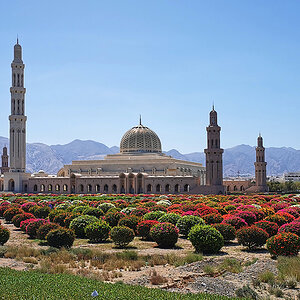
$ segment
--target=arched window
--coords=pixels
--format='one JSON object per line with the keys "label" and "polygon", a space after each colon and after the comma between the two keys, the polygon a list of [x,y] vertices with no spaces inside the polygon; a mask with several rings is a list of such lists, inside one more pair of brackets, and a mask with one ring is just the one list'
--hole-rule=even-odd
{"label": "arched window", "polygon": [[179,184],[176,184],[175,187],[175,193],[181,192],[180,191],[180,189]]}
{"label": "arched window", "polygon": [[234,186],[234,191],[237,191],[237,186]]}
{"label": "arched window", "polygon": [[243,184],[240,188],[240,191],[244,191],[244,189]]}
{"label": "arched window", "polygon": [[96,186],[96,192],[99,193],[100,191],[100,185],[98,183]]}
{"label": "arched window", "polygon": [[33,191],[36,192],[37,192],[38,188],[39,187],[35,184],[33,188]]}
{"label": "arched window", "polygon": [[104,186],[104,192],[107,193],[108,191],[108,185],[106,183]]}
{"label": "arched window", "polygon": [[152,192],[152,186],[153,185],[149,184],[147,186],[147,192]]}
{"label": "arched window", "polygon": [[48,191],[51,192],[52,190],[52,185],[50,183],[48,186]]}
{"label": "arched window", "polygon": [[63,186],[63,190],[64,192],[68,191],[68,185],[64,184]]}
{"label": "arched window", "polygon": [[84,192],[84,186],[81,184],[79,187],[80,192]]}
{"label": "arched window", "polygon": [[45,185],[43,183],[40,188],[40,191],[43,192],[45,191]]}
{"label": "arched window", "polygon": [[227,189],[228,193],[230,190],[230,186],[228,184]]}
{"label": "arched window", "polygon": [[168,193],[170,192],[170,186],[168,183],[165,187],[165,192]]}
{"label": "arched window", "polygon": [[90,193],[92,192],[92,185],[90,184],[88,184],[87,188],[87,192]]}
{"label": "arched window", "polygon": [[115,183],[112,187],[113,194],[114,193],[118,192],[117,191],[117,187]]}
{"label": "arched window", "polygon": [[55,189],[56,191],[60,191],[60,185],[58,184],[56,184]]}
{"label": "arched window", "polygon": [[125,188],[123,184],[121,187],[120,193],[122,194],[125,194]]}
{"label": "arched window", "polygon": [[161,186],[162,185],[158,184],[156,186],[156,192],[161,192]]}
{"label": "arched window", "polygon": [[189,192],[190,191],[190,187],[189,184],[185,184],[184,187],[184,192]]}
{"label": "arched window", "polygon": [[14,192],[15,188],[15,183],[13,179],[10,179],[8,183],[9,189],[9,191]]}

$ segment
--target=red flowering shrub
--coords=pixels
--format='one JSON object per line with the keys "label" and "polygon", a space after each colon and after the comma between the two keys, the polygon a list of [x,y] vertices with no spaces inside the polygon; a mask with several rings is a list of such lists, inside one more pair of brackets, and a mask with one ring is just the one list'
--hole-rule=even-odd
{"label": "red flowering shrub", "polygon": [[269,237],[269,234],[264,230],[256,226],[253,225],[249,227],[240,228],[242,229],[238,230],[236,234],[239,245],[240,244],[247,247],[250,250],[252,250],[259,247],[262,247],[266,242]]}
{"label": "red flowering shrub", "polygon": [[223,220],[223,218],[221,214],[211,213],[213,214],[209,214],[202,216],[202,217],[205,222],[205,223],[210,225],[212,224],[221,223]]}
{"label": "red flowering shrub", "polygon": [[269,235],[269,237],[274,236],[276,234],[277,234],[279,227],[276,223],[264,220],[262,220],[260,221],[255,223],[255,227],[256,226],[266,231]]}
{"label": "red flowering shrub", "polygon": [[267,248],[269,252],[272,256],[297,256],[298,253],[300,249],[300,237],[295,234],[291,233],[280,233],[272,237],[267,240]]}
{"label": "red flowering shrub", "polygon": [[227,224],[231,225],[237,230],[243,227],[248,226],[248,225],[245,220],[239,217],[235,216],[230,216],[230,215],[226,217],[222,222],[223,224]]}
{"label": "red flowering shrub", "polygon": [[276,214],[272,214],[274,215],[271,215],[265,218],[266,221],[268,221],[276,223],[279,227],[286,223],[286,221],[285,217],[281,216],[283,215]]}
{"label": "red flowering shrub", "polygon": [[21,205],[21,209],[25,211],[25,212],[29,212],[29,210],[32,206],[33,207],[37,205],[35,202],[27,202]]}
{"label": "red flowering shrub", "polygon": [[53,223],[45,223],[38,228],[37,233],[36,235],[38,239],[42,240],[46,240],[46,237],[47,235],[51,230],[60,228],[61,227],[57,224]]}
{"label": "red flowering shrub", "polygon": [[26,226],[26,232],[29,236],[31,238],[36,238],[37,234],[37,230],[40,229],[38,228],[48,222],[44,219],[36,219],[32,221]]}
{"label": "red flowering shrub", "polygon": [[20,225],[20,229],[25,232],[26,232],[26,228],[29,223],[34,221],[37,219],[33,218],[31,219],[27,219],[23,221],[21,221]]}
{"label": "red flowering shrub", "polygon": [[24,213],[16,215],[12,218],[12,223],[17,227],[19,228],[20,227],[20,223],[25,220],[34,218],[34,215],[29,213]]}
{"label": "red flowering shrub", "polygon": [[4,212],[9,208],[11,208],[11,205],[9,203],[5,202],[4,201],[3,205],[0,205],[0,217],[3,217]]}
{"label": "red flowering shrub", "polygon": [[170,248],[174,247],[178,239],[179,233],[179,231],[177,227],[170,223],[166,222],[164,223],[160,223],[153,226],[152,227],[150,231],[150,235],[153,240],[157,243],[159,247],[166,248]]}
{"label": "red flowering shrub", "polygon": [[190,210],[192,211],[187,211],[182,213],[181,216],[196,216],[200,217],[201,216],[200,212],[196,211],[194,211]]}
{"label": "red flowering shrub", "polygon": [[197,209],[197,212],[198,210],[200,216],[203,216],[209,214],[215,213],[217,214],[218,212],[219,211],[214,208],[208,206],[204,206],[202,207]]}
{"label": "red flowering shrub", "polygon": [[24,211],[20,208],[16,207],[13,207],[6,209],[3,215],[3,217],[4,217],[6,221],[10,222],[15,215],[24,213]]}
{"label": "red flowering shrub", "polygon": [[299,236],[300,238],[300,222],[297,222],[293,221],[293,222],[282,225],[279,229],[279,233],[288,232],[294,233],[295,234]]}
{"label": "red flowering shrub", "polygon": [[236,231],[234,227],[232,225],[226,224],[219,223],[215,224],[210,225],[215,228],[220,232],[223,237],[225,242],[227,242],[235,239],[236,235]]}
{"label": "red flowering shrub", "polygon": [[288,223],[293,221],[294,219],[295,221],[295,217],[292,215],[288,213],[284,212],[277,212],[276,214],[281,216],[285,218],[285,223]]}
{"label": "red flowering shrub", "polygon": [[280,213],[287,213],[293,216],[295,217],[293,218],[297,218],[300,217],[300,213],[295,209],[291,207],[283,209],[282,209],[277,212]]}
{"label": "red flowering shrub", "polygon": [[130,228],[136,232],[137,226],[140,220],[141,219],[134,215],[132,216],[127,216],[123,218],[120,219],[118,223],[118,226],[125,226],[129,228]]}
{"label": "red flowering shrub", "polygon": [[140,236],[145,240],[151,240],[150,234],[150,230],[154,225],[159,223],[158,221],[154,220],[146,220],[139,222],[137,228],[137,232],[138,236]]}
{"label": "red flowering shrub", "polygon": [[0,246],[5,244],[9,239],[10,235],[10,233],[8,229],[1,225],[0,226]]}
{"label": "red flowering shrub", "polygon": [[286,208],[290,206],[290,204],[286,203],[278,203],[274,204],[270,207],[276,212],[282,209]]}
{"label": "red flowering shrub", "polygon": [[138,216],[136,217],[141,217],[145,215],[145,214],[149,212],[149,209],[142,207],[138,207],[138,208],[132,211],[132,213],[131,211],[129,215]]}
{"label": "red flowering shrub", "polygon": [[158,211],[167,212],[167,208],[165,206],[161,205],[156,205],[152,207],[149,207],[149,210],[152,212]]}
{"label": "red flowering shrub", "polygon": [[234,216],[236,216],[244,220],[245,220],[245,221],[248,225],[252,225],[256,221],[256,217],[254,213],[250,211],[239,211],[235,213]]}

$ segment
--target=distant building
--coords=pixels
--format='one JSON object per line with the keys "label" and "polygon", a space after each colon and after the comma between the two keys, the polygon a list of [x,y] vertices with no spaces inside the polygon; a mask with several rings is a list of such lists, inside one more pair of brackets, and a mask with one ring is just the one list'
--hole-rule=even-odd
{"label": "distant building", "polygon": [[284,175],[284,181],[300,181],[300,172],[290,172],[285,174]]}

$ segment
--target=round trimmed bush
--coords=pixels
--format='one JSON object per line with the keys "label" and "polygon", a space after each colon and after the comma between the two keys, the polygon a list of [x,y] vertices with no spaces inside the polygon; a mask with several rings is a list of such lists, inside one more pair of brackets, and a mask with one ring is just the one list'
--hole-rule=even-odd
{"label": "round trimmed bush", "polygon": [[67,217],[68,213],[64,212],[61,213],[56,215],[53,219],[53,223],[55,223],[61,226],[65,226],[65,218]]}
{"label": "round trimmed bush", "polygon": [[102,242],[107,240],[109,236],[109,231],[110,233],[111,228],[107,222],[103,221],[97,221],[99,222],[92,223],[86,226],[85,231],[85,233],[88,239],[93,242]]}
{"label": "round trimmed bush", "polygon": [[58,224],[54,223],[45,223],[45,224],[40,226],[37,231],[36,237],[41,240],[46,240],[46,237],[48,233],[52,230],[56,229],[61,228]]}
{"label": "round trimmed bush", "polygon": [[72,221],[73,220],[81,215],[79,213],[75,213],[71,212],[72,213],[68,213],[65,218],[64,221],[64,226],[67,228],[69,228],[70,224]]}
{"label": "round trimmed bush", "polygon": [[170,223],[166,222],[164,223],[159,223],[151,227],[150,231],[150,235],[153,240],[157,243],[159,247],[166,248],[173,248],[175,245],[178,239],[179,231],[177,227]]}
{"label": "round trimmed bush", "polygon": [[216,223],[218,224],[212,224],[211,226],[215,228],[220,232],[223,237],[225,242],[228,242],[235,239],[236,235],[236,231],[234,227],[232,225],[226,224]]}
{"label": "round trimmed bush", "polygon": [[118,225],[119,226],[124,226],[128,227],[132,229],[136,232],[137,226],[140,220],[141,219],[136,216],[127,216],[119,220]]}
{"label": "round trimmed bush", "polygon": [[85,227],[92,223],[100,221],[94,216],[84,215],[82,216],[80,216],[72,220],[69,227],[70,229],[74,230],[76,237],[83,238],[85,238],[86,237],[85,232]]}
{"label": "round trimmed bush", "polygon": [[31,238],[36,238],[37,236],[37,231],[40,227],[46,223],[50,222],[43,219],[33,219],[26,227],[26,232],[29,236]]}
{"label": "round trimmed bush", "polygon": [[24,232],[26,232],[26,228],[28,224],[36,220],[37,219],[33,218],[31,219],[27,219],[23,221],[21,221],[20,225],[20,229]]}
{"label": "round trimmed bush", "polygon": [[114,226],[110,232],[110,237],[116,245],[122,248],[128,245],[134,238],[134,231],[131,229],[125,226]]}
{"label": "round trimmed bush", "polygon": [[159,218],[158,221],[162,223],[166,222],[170,223],[174,225],[176,225],[179,220],[181,217],[180,215],[173,213],[168,213],[164,215]]}
{"label": "round trimmed bush", "polygon": [[245,222],[249,225],[253,225],[256,220],[256,216],[253,212],[249,211],[239,211],[234,214],[234,215],[241,218],[241,219],[245,220]]}
{"label": "round trimmed bush", "polygon": [[239,217],[235,216],[229,216],[225,218],[222,222],[223,223],[231,225],[237,230],[243,227],[244,227],[248,226],[247,222],[243,219]]}
{"label": "round trimmed bush", "polygon": [[60,214],[65,213],[65,211],[60,209],[55,209],[51,210],[48,216],[50,222],[54,222],[53,221],[55,217],[56,216]]}
{"label": "round trimmed bush", "polygon": [[1,225],[0,226],[0,245],[4,245],[9,239],[10,235],[10,233],[8,229]]}
{"label": "round trimmed bush", "polygon": [[266,221],[268,221],[276,223],[279,227],[285,224],[286,223],[286,218],[283,216],[278,214],[275,214],[271,215],[265,218]]}
{"label": "round trimmed bush", "polygon": [[91,215],[96,217],[99,218],[102,216],[104,216],[104,212],[99,208],[93,207],[88,207],[83,211],[83,215]]}
{"label": "round trimmed bush", "polygon": [[143,238],[141,239],[148,240],[152,240],[150,236],[150,230],[154,225],[159,223],[158,221],[154,220],[146,220],[139,222],[137,228],[137,234]]}
{"label": "round trimmed bush", "polygon": [[8,222],[10,222],[15,215],[24,213],[24,211],[20,208],[16,207],[12,207],[5,210],[3,215],[4,219]]}
{"label": "round trimmed bush", "polygon": [[108,212],[107,214],[106,212],[105,218],[104,218],[106,222],[108,222],[111,227],[117,226],[117,225],[120,220],[121,219],[125,217],[126,215],[125,213],[121,212]]}
{"label": "round trimmed bush", "polygon": [[213,227],[209,225],[201,225],[199,224],[192,227],[188,235],[188,237],[197,252],[208,253],[217,253],[222,248],[224,244],[224,240],[223,237],[219,231]]}
{"label": "round trimmed bush", "polygon": [[20,227],[20,223],[25,220],[33,218],[35,218],[33,214],[27,213],[24,213],[16,215],[12,218],[12,222],[14,225],[15,226],[19,228]]}
{"label": "round trimmed bush", "polygon": [[176,224],[176,226],[179,230],[179,233],[186,237],[187,237],[192,227],[198,224],[203,225],[205,225],[205,223],[203,219],[197,216],[187,215],[182,217],[181,217]]}
{"label": "round trimmed bush", "polygon": [[77,207],[73,208],[72,212],[74,213],[78,213],[83,214],[83,211],[89,206],[85,205],[81,205],[79,206],[75,206]]}
{"label": "round trimmed bush", "polygon": [[103,203],[99,205],[98,204],[98,208],[99,208],[105,213],[107,213],[109,209],[113,208],[117,208],[116,207],[114,204],[110,203]]}
{"label": "round trimmed bush", "polygon": [[73,230],[62,228],[57,228],[59,229],[54,229],[49,232],[46,237],[48,245],[52,247],[59,248],[63,247],[68,248],[69,248],[72,246],[75,239],[75,234]]}
{"label": "round trimmed bush", "polygon": [[152,211],[148,213],[145,214],[143,218],[145,220],[154,220],[158,221],[158,219],[166,214],[165,212],[161,211],[157,210],[159,211]]}
{"label": "round trimmed bush", "polygon": [[253,225],[249,227],[240,228],[242,229],[238,230],[236,234],[239,245],[240,244],[247,247],[250,250],[252,250],[263,246],[266,242],[269,237],[269,234],[264,230],[254,225]]}
{"label": "round trimmed bush", "polygon": [[21,205],[21,209],[25,211],[25,212],[29,212],[29,209],[34,206],[36,206],[38,205],[34,202],[27,202]]}
{"label": "round trimmed bush", "polygon": [[37,207],[34,211],[34,215],[38,218],[43,218],[43,219],[47,218],[50,212],[50,207],[46,206],[41,206],[43,207]]}
{"label": "round trimmed bush", "polygon": [[262,220],[260,221],[255,223],[255,227],[256,226],[266,231],[269,235],[269,237],[273,236],[273,235],[277,234],[279,227],[276,223],[264,220]]}
{"label": "round trimmed bush", "polygon": [[282,225],[279,229],[279,231],[280,233],[285,232],[290,232],[295,234],[299,236],[300,238],[300,222],[297,222],[293,221],[293,222],[286,224]]}
{"label": "round trimmed bush", "polygon": [[133,215],[138,217],[142,217],[147,213],[150,211],[146,208],[142,207],[139,207],[135,209],[136,210],[131,211],[129,215]]}
{"label": "round trimmed bush", "polygon": [[272,256],[297,256],[300,249],[300,237],[293,233],[280,233],[276,235],[273,236],[267,240],[267,248],[269,252]]}
{"label": "round trimmed bush", "polygon": [[221,223],[223,220],[223,218],[221,214],[211,213],[213,214],[209,214],[202,216],[202,217],[206,224],[210,225],[212,224]]}

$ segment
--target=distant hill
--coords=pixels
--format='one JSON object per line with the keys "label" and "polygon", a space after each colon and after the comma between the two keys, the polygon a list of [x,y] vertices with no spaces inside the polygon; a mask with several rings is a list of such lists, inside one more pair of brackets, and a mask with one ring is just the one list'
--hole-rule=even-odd
{"label": "distant hill", "polygon": [[[32,172],[43,170],[54,175],[65,164],[69,164],[74,160],[80,160],[103,159],[105,155],[118,153],[120,149],[116,146],[108,148],[105,144],[90,140],[84,141],[78,139],[64,145],[54,145],[50,146],[40,143],[31,143],[27,144],[27,171]],[[224,176],[236,176],[239,171],[242,174],[254,175],[255,148],[248,145],[239,145],[232,148],[225,149],[224,154]],[[284,147],[278,148],[272,147],[266,149],[266,153],[267,169],[268,175],[279,175],[287,172],[300,171],[300,150]],[[203,152],[197,152],[186,154],[181,154],[176,148],[165,152],[166,154],[178,159],[201,163],[205,166],[205,156]],[[0,149],[8,145],[8,139],[4,137],[0,137]]]}

